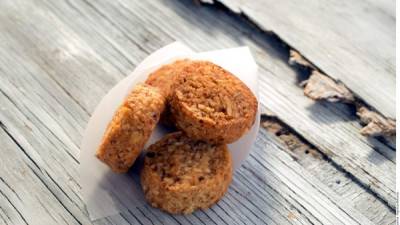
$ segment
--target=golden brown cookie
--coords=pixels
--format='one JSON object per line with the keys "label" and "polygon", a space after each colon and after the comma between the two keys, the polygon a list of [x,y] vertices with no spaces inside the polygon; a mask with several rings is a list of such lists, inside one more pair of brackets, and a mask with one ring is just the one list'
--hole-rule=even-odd
{"label": "golden brown cookie", "polygon": [[211,144],[201,141],[196,141],[189,138],[181,132],[176,132],[167,135],[159,141],[148,148],[144,161],[144,166],[141,172],[141,184],[147,200],[153,207],[157,207],[170,213],[182,213],[186,214],[191,213],[197,209],[204,209],[208,208],[219,200],[227,190],[232,178],[232,162],[231,155],[225,144],[219,145]]}
{"label": "golden brown cookie", "polygon": [[191,61],[191,63],[184,66],[180,71],[174,82],[174,87],[171,93],[170,99],[171,113],[176,126],[185,132],[189,137],[200,140],[216,143],[231,143],[239,138],[250,129],[255,120],[258,104],[256,98],[248,87],[241,81],[229,72],[219,66],[207,61]]}
{"label": "golden brown cookie", "polygon": [[184,60],[178,60],[172,63],[163,66],[158,69],[149,75],[146,81],[144,82],[147,84],[158,88],[163,92],[167,99],[168,99],[169,96],[172,90],[171,90],[173,86],[176,76],[179,75],[182,68],[183,67],[190,64],[192,62],[191,61],[187,59],[182,59]]}
{"label": "golden brown cookie", "polygon": [[126,98],[123,104],[118,108],[103,137],[103,140],[96,153],[97,158],[98,158],[105,163],[115,172],[122,173],[128,171],[140,153],[156,125],[165,106],[165,98],[158,89],[144,84],[138,84]]}
{"label": "golden brown cookie", "polygon": [[[179,60],[163,66],[158,69],[149,75],[145,83],[152,86],[159,88],[163,93],[167,100],[168,100],[174,85],[176,77],[180,74],[181,69],[185,66],[190,65],[191,61],[187,59]],[[171,115],[170,107],[167,101],[166,107],[164,111],[161,115],[161,123],[169,127],[174,127],[173,117]]]}

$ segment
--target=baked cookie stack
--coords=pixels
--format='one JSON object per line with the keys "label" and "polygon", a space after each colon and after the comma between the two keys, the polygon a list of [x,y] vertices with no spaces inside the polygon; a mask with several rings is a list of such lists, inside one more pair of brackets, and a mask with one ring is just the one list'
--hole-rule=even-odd
{"label": "baked cookie stack", "polygon": [[127,172],[138,156],[160,118],[166,124],[175,126],[178,131],[167,135],[147,149],[141,174],[141,184],[147,201],[153,206],[161,209],[170,213],[191,213],[197,209],[206,209],[219,200],[227,190],[232,178],[232,158],[226,144],[236,141],[251,128],[255,120],[258,104],[256,98],[245,84],[232,74],[220,67],[210,62],[204,61],[180,60],[173,63],[166,65],[149,75],[146,84],[140,84],[136,86],[116,112],[105,133],[101,144],[95,155],[115,172]]}

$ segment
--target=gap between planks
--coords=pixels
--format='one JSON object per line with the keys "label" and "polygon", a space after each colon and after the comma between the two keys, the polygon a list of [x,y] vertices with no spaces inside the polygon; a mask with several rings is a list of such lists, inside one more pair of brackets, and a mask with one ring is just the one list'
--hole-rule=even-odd
{"label": "gap between planks", "polygon": [[303,1],[296,3],[289,1],[283,1],[279,4],[268,0],[257,0],[249,2],[237,0],[217,0],[210,3],[222,7],[242,16],[265,32],[272,32],[279,36],[287,44],[300,53],[322,71],[334,79],[342,81],[361,99],[388,118],[395,118],[395,72],[394,65],[395,55],[394,51],[395,43],[395,17],[387,7],[394,5],[394,1],[387,0],[378,2],[360,1],[349,2],[345,1]]}

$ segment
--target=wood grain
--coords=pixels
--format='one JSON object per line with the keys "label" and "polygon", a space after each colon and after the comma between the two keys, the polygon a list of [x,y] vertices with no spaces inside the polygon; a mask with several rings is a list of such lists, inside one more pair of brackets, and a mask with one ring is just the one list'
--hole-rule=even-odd
{"label": "wood grain", "polygon": [[0,174],[0,186],[1,224],[78,224],[80,223],[63,205],[56,194],[51,191],[48,185],[38,173],[41,173],[40,169],[25,151],[22,147],[18,145],[8,133],[4,129],[0,129],[0,141],[2,154],[8,156],[2,158]]}
{"label": "wood grain", "polygon": [[262,116],[262,126],[270,133],[274,134],[276,138],[280,140],[286,148],[282,149],[287,152],[292,158],[311,174],[321,182],[327,186],[340,196],[340,200],[351,201],[353,207],[365,213],[367,208],[369,212],[363,214],[375,224],[394,224],[394,219],[391,213],[386,213],[389,207],[382,201],[368,201],[368,204],[365,204],[367,199],[373,198],[370,192],[366,192],[362,187],[349,177],[347,173],[339,168],[329,160],[326,160],[326,156],[313,146],[303,139],[291,131],[289,127],[272,116]]}
{"label": "wood grain", "polygon": [[[13,190],[20,190],[32,186],[33,193],[53,194],[48,203],[55,210],[48,214],[40,207],[27,211],[43,217],[43,221],[60,221],[64,218],[72,223],[90,224],[80,193],[77,171],[80,139],[91,112],[104,95],[114,84],[128,73],[149,53],[176,39],[182,41],[196,50],[208,50],[241,45],[249,45],[260,65],[261,99],[263,105],[277,113],[280,118],[313,143],[337,165],[352,176],[350,180],[358,189],[343,189],[340,194],[308,169],[291,159],[279,142],[262,132],[252,155],[241,170],[235,175],[235,180],[227,196],[212,209],[198,212],[189,216],[171,216],[149,207],[145,207],[98,221],[94,224],[323,224],[361,224],[393,222],[395,217],[392,209],[381,207],[377,210],[366,207],[372,202],[379,201],[374,194],[363,195],[357,204],[348,201],[341,196],[373,192],[391,204],[392,182],[394,175],[394,151],[375,139],[369,141],[358,134],[359,126],[346,106],[316,105],[301,94],[301,88],[296,86],[297,75],[282,59],[286,56],[274,47],[275,42],[266,38],[232,16],[217,10],[193,6],[191,2],[161,1],[139,1],[88,2],[75,0],[71,1],[37,1],[33,4],[25,1],[2,1],[0,16],[0,118],[2,129],[12,140],[8,147],[19,154],[10,156],[10,160],[23,159],[16,167],[33,164],[36,173],[31,174],[33,181],[14,181],[11,177],[15,176],[6,170],[1,176]],[[0,204],[9,207],[0,211],[0,215],[6,223],[20,223],[21,218],[2,197]],[[357,153],[344,152],[338,143],[344,143],[345,149],[353,149]],[[383,219],[371,219],[365,216],[372,212]],[[377,186],[368,189],[369,179],[373,179]],[[0,185],[0,190],[8,195],[9,191],[5,185]],[[27,224],[41,224],[29,217]],[[311,114],[307,107],[312,107],[318,114]],[[323,169],[320,176],[330,176]],[[295,118],[292,112],[299,112]],[[55,213],[55,220],[49,217]],[[303,120],[302,125],[295,120]],[[356,183],[351,180],[356,179],[361,183]]]}
{"label": "wood grain", "polygon": [[395,24],[396,16],[392,13],[396,2],[391,0],[377,1],[366,1],[362,0],[350,1],[340,1],[324,0],[282,1],[278,3],[272,0],[243,1],[239,0],[217,0],[236,13],[243,14],[264,30],[275,33],[284,41],[299,52],[317,67],[332,78],[341,81],[360,98],[387,117],[395,118]]}

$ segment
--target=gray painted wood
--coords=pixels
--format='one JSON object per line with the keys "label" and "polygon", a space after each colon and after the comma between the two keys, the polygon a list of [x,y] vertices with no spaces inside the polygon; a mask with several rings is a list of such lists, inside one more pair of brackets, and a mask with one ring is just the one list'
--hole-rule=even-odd
{"label": "gray painted wood", "polygon": [[395,118],[395,25],[396,17],[394,12],[395,1],[391,0],[377,1],[367,1],[361,0],[351,1],[317,0],[289,1],[257,0],[253,1],[231,0],[217,0],[231,9],[235,12],[244,14],[265,31],[270,31],[276,34],[283,40],[299,52],[312,63],[331,77],[341,81],[359,97],[387,117]]}
{"label": "gray painted wood", "polygon": [[[197,50],[209,50],[246,44],[250,46],[262,68],[260,75],[268,78],[269,87],[286,86],[288,91],[301,90],[290,81],[297,76],[282,60],[282,55],[261,34],[251,33],[251,28],[225,13],[209,9],[197,8],[189,2],[181,3],[173,1],[163,2],[138,2],[122,1],[110,2],[58,1],[36,1],[35,4],[23,1],[3,1],[0,6],[4,9],[0,13],[0,119],[2,127],[15,142],[11,146],[13,151],[22,153],[16,158],[28,159],[21,164],[36,164],[34,183],[40,181],[44,184],[43,193],[51,193],[55,198],[49,200],[50,205],[55,204],[55,212],[64,216],[55,217],[57,220],[63,217],[78,221],[83,224],[90,224],[80,195],[77,169],[80,139],[90,113],[104,94],[150,52],[176,39],[181,40]],[[292,223],[296,224],[325,223],[369,224],[369,219],[363,215],[373,212],[394,218],[394,214],[389,208],[381,208],[377,212],[367,208],[355,208],[352,202],[342,201],[340,196],[330,187],[320,181],[298,163],[293,162],[277,141],[262,133],[252,156],[237,174],[228,195],[212,209],[189,216],[171,216],[147,207],[97,221],[94,224],[203,224],[258,224],[267,222],[271,224]],[[377,153],[372,157],[393,163],[389,149],[374,139],[370,145],[365,144],[363,137],[357,136],[359,126],[355,123],[340,123],[335,129],[344,130],[353,137],[358,151],[375,152],[374,148],[389,154]],[[324,113],[332,111],[327,117],[337,120],[347,120],[352,119],[344,106],[317,106]],[[366,175],[345,164],[348,156],[344,154],[342,160],[340,151],[334,148],[335,160],[358,179],[363,180]],[[292,103],[298,100],[291,95],[287,96],[285,103],[295,105],[290,109],[308,113],[303,100],[297,105]],[[17,213],[1,209],[0,214],[4,221],[19,221]],[[366,171],[376,177],[378,184],[388,181],[379,177],[379,165],[376,167],[365,167]],[[23,181],[17,183],[7,178],[9,185],[15,189],[30,188],[31,183]],[[262,104],[279,112],[275,107],[263,93]],[[361,200],[361,206],[377,200],[373,194],[369,199]],[[39,209],[34,208],[32,213],[45,217],[50,217]],[[281,113],[298,130],[297,124],[287,118],[289,111]],[[333,143],[344,140],[342,136],[333,136]],[[315,129],[322,126],[315,122],[309,125]],[[354,190],[344,190],[343,194],[353,195]],[[317,146],[323,146],[324,140],[319,140]],[[4,186],[0,186],[0,190],[8,193]],[[29,219],[29,224],[35,224],[35,219]],[[313,119],[305,118],[305,125]],[[356,161],[356,168],[363,165]],[[363,192],[371,190],[360,187]],[[58,211],[57,204],[64,207]],[[308,99],[300,94],[300,99]],[[393,173],[389,167],[389,176]],[[374,192],[381,193],[378,188]]]}

